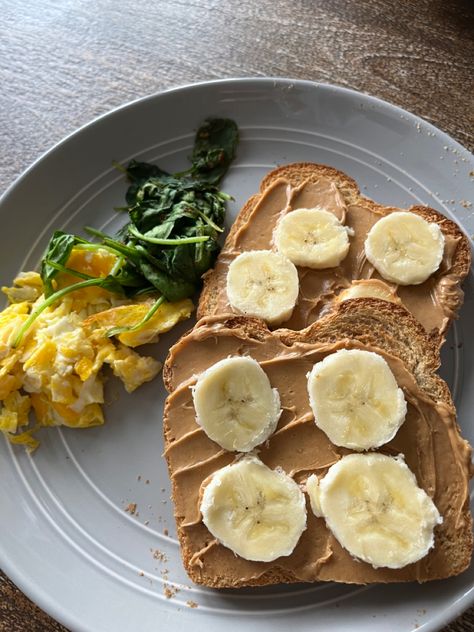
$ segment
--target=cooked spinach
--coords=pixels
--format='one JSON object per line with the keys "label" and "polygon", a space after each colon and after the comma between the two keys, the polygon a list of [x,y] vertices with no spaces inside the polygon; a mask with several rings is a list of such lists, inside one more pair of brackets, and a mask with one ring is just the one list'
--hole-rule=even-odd
{"label": "cooked spinach", "polygon": [[[139,259],[131,262],[148,282],[155,287],[169,300],[176,300],[190,296],[199,289],[202,275],[212,266],[220,248],[218,241],[219,233],[223,231],[226,203],[231,197],[220,191],[217,185],[225,174],[234,157],[238,140],[238,129],[235,123],[228,119],[208,119],[198,130],[191,159],[193,165],[186,171],[171,175],[157,166],[132,160],[125,170],[130,183],[126,196],[129,221],[115,236],[116,240],[139,254]],[[113,245],[105,240],[103,235],[103,243]]]}
{"label": "cooked spinach", "polygon": [[238,129],[235,123],[227,119],[208,119],[199,129],[196,136],[192,159],[193,165],[191,169],[194,176],[206,181],[211,184],[217,185],[222,179],[235,156],[235,153],[238,141]]}
{"label": "cooked spinach", "polygon": [[[238,140],[238,128],[234,121],[227,119],[207,119],[197,131],[189,169],[172,175],[156,165],[133,160],[125,167],[115,164],[126,175],[130,183],[126,195],[126,206],[116,210],[128,212],[128,221],[113,237],[93,228],[85,227],[87,232],[100,240],[96,244],[74,235],[56,231],[51,238],[42,260],[41,271],[46,300],[32,312],[15,339],[14,346],[19,344],[24,334],[43,310],[70,292],[95,285],[116,293],[131,297],[155,292],[161,295],[154,307],[154,311],[135,327],[143,326],[164,300],[175,301],[194,295],[201,285],[201,277],[214,263],[220,248],[218,238],[223,229],[226,203],[231,197],[218,189],[218,185],[234,159]],[[117,261],[108,276],[95,278],[66,267],[73,247],[94,251],[102,247],[117,255]],[[55,277],[62,271],[83,280],[55,291]]]}

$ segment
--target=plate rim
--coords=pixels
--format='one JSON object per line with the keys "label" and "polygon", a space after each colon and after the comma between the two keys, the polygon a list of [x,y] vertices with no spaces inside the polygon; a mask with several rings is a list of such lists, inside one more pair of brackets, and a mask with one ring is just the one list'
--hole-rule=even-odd
{"label": "plate rim", "polygon": [[[186,92],[205,88],[209,86],[238,86],[254,82],[258,84],[297,86],[304,88],[326,90],[377,105],[403,115],[406,119],[415,123],[422,123],[428,131],[433,132],[440,138],[456,148],[460,152],[472,159],[473,154],[458,141],[432,123],[402,107],[368,93],[332,83],[278,76],[241,76],[186,83],[171,87],[127,101],[93,118],[66,135],[43,152],[10,183],[0,197],[0,209],[21,183],[45,160],[59,151],[73,139],[77,137],[85,131],[100,125],[103,119],[110,119],[124,111],[132,109],[139,104],[149,102],[169,94]],[[13,560],[7,555],[5,560],[5,550],[0,541],[0,568],[25,595],[30,600],[56,620],[69,628],[82,632],[90,632],[90,628],[86,626],[73,614],[61,608],[61,602],[26,574],[16,569]],[[474,584],[460,597],[451,603],[433,619],[420,625],[418,629],[427,632],[439,630],[474,604]]]}
{"label": "plate rim", "polygon": [[342,93],[354,97],[362,97],[372,102],[394,110],[417,121],[421,121],[430,130],[456,145],[458,149],[472,157],[472,153],[458,141],[452,137],[446,132],[424,118],[402,107],[363,91],[334,84],[304,79],[296,79],[280,76],[245,76],[241,77],[233,77],[180,84],[128,101],[109,110],[95,117],[72,131],[44,151],[10,183],[0,197],[0,207],[16,186],[34,170],[39,163],[60,149],[64,145],[87,129],[91,129],[105,119],[133,107],[139,103],[144,103],[165,95],[180,92],[202,88],[206,86],[229,84],[237,85],[249,82],[268,83],[282,83],[311,88],[320,88]]}

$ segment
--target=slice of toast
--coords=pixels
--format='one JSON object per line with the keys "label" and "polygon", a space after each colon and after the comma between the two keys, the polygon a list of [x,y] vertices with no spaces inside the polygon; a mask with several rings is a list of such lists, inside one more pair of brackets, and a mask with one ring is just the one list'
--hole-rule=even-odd
{"label": "slice of toast", "polygon": [[[331,167],[310,163],[293,163],[273,170],[262,181],[259,192],[247,201],[234,222],[213,270],[206,274],[197,312],[198,318],[221,313],[237,313],[229,304],[226,289],[227,270],[232,260],[245,250],[272,249],[273,232],[282,213],[290,212],[296,208],[320,206],[334,213],[354,230],[348,255],[337,268],[318,270],[299,267],[300,293],[293,314],[282,326],[297,330],[303,329],[333,308],[341,292],[355,280],[370,278],[383,279],[365,258],[364,243],[368,231],[377,220],[390,213],[402,209],[382,205],[362,196],[355,181],[344,173]],[[456,224],[434,209],[423,206],[412,206],[409,211],[439,225],[445,237],[444,257],[438,270],[423,284],[395,287],[403,304],[441,344],[443,335],[458,312],[463,300],[462,282],[468,273],[471,262],[471,251],[468,239]]]}
{"label": "slice of toast", "polygon": [[[439,351],[436,342],[428,336],[422,326],[402,307],[376,299],[353,299],[339,304],[333,312],[300,332],[284,329],[271,332],[261,320],[229,315],[204,318],[172,347],[164,367],[164,381],[169,392],[164,411],[165,452],[172,482],[176,521],[184,565],[191,579],[197,583],[219,588],[299,582],[330,581],[360,584],[380,582],[425,581],[448,577],[462,572],[471,563],[472,539],[468,484],[471,473],[471,447],[461,436],[448,386],[436,373],[439,363]],[[276,430],[257,450],[260,459],[272,469],[280,467],[302,486],[312,472],[323,476],[330,465],[352,451],[334,446],[314,422],[306,390],[306,376],[316,361],[341,348],[358,348],[376,351],[386,359],[404,392],[408,405],[407,417],[394,439],[377,450],[388,455],[404,454],[408,466],[416,476],[418,483],[433,499],[444,520],[435,530],[435,546],[426,557],[401,569],[375,568],[364,562],[356,561],[334,538],[323,520],[314,516],[307,501],[308,519],[307,528],[292,554],[267,563],[247,561],[217,542],[202,522],[199,505],[203,482],[217,470],[235,461],[238,455],[225,450],[208,438],[196,421],[191,389],[199,374],[217,361],[232,355],[249,355],[259,362],[280,395],[283,412]]]}

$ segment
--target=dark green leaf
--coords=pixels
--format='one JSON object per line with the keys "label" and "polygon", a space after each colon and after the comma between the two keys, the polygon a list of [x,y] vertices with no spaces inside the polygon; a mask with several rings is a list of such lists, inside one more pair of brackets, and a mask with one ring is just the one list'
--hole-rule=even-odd
{"label": "dark green leaf", "polygon": [[218,184],[226,172],[235,155],[238,139],[238,129],[236,123],[229,119],[207,119],[199,129],[196,135],[194,148],[192,156],[192,161],[193,165],[192,170],[194,176],[213,184]]}
{"label": "dark green leaf", "polygon": [[103,277],[100,282],[97,283],[97,286],[102,288],[110,292],[122,295],[124,294],[123,288],[117,278],[109,275],[110,276]]}
{"label": "dark green leaf", "polygon": [[119,284],[125,288],[142,288],[144,285],[144,280],[142,275],[140,274],[135,265],[127,263],[113,276]]}
{"label": "dark green leaf", "polygon": [[142,260],[140,264],[140,270],[145,278],[170,301],[177,301],[192,296],[195,292],[195,284],[183,278],[173,278],[168,274],[159,270],[147,261]]}
{"label": "dark green leaf", "polygon": [[151,179],[155,178],[159,179],[163,178],[165,179],[169,177],[168,173],[161,169],[157,165],[133,160],[127,166],[126,171],[128,178],[132,184],[129,188],[126,194],[126,200],[129,205],[133,204],[136,198],[138,193],[144,184]]}
{"label": "dark green leaf", "polygon": [[169,176],[169,174],[156,165],[149,163],[137,161],[132,158],[126,169],[127,176],[132,181],[144,181],[154,177]]}
{"label": "dark green leaf", "polygon": [[69,258],[70,254],[75,243],[75,239],[74,235],[65,233],[61,231],[55,231],[52,236],[43,256],[40,272],[44,287],[45,298],[49,296],[54,292],[52,281],[60,271],[50,263],[55,263],[63,267]]}

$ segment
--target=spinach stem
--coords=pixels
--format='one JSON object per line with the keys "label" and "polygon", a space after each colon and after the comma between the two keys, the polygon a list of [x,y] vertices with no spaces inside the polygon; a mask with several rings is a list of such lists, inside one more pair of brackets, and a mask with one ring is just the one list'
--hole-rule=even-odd
{"label": "spinach stem", "polygon": [[145,315],[139,322],[132,326],[115,327],[107,331],[107,337],[115,336],[122,333],[129,332],[133,332],[138,330],[142,328],[153,316],[166,299],[165,300],[165,296],[160,296]]}
{"label": "spinach stem", "polygon": [[114,160],[112,162],[112,166],[119,171],[125,174],[127,174],[127,169],[123,165],[118,162]]}
{"label": "spinach stem", "polygon": [[86,274],[59,264],[49,259],[45,259],[45,262],[53,268],[61,272],[66,273],[72,276],[86,280],[93,279],[97,278]]}
{"label": "spinach stem", "polygon": [[136,254],[133,248],[128,247],[120,242],[110,238],[104,233],[98,230],[88,226],[85,227],[86,232],[103,240],[103,244],[90,244],[89,242],[85,242],[85,244],[88,244],[94,248],[103,248],[112,252],[114,254],[118,254],[133,257],[134,254]]}
{"label": "spinach stem", "polygon": [[131,224],[128,229],[131,234],[140,240],[155,244],[162,245],[171,245],[190,244],[203,242],[208,240],[210,236],[201,236],[184,238],[168,239],[164,239],[149,237],[145,235],[140,232]]}
{"label": "spinach stem", "polygon": [[12,348],[16,348],[21,342],[25,334],[34,322],[43,311],[57,301],[61,299],[68,294],[74,291],[88,287],[100,285],[104,280],[104,278],[93,278],[79,282],[61,289],[57,291],[48,298],[31,313],[20,329],[15,338],[12,345]]}
{"label": "spinach stem", "polygon": [[194,209],[197,214],[210,226],[215,230],[220,233],[222,233],[224,229],[220,227],[216,224],[204,213],[198,209]]}
{"label": "spinach stem", "polygon": [[128,256],[132,259],[136,254],[135,249],[127,246],[109,238],[104,238],[104,244],[114,250],[118,253],[123,256]]}
{"label": "spinach stem", "polygon": [[89,226],[85,226],[84,229],[85,231],[93,236],[100,237],[98,238],[104,239],[102,238],[106,238],[109,236],[107,234],[99,230]]}
{"label": "spinach stem", "polygon": [[125,260],[123,256],[121,255],[120,255],[111,270],[109,274],[109,276],[114,276],[119,272],[123,265]]}

